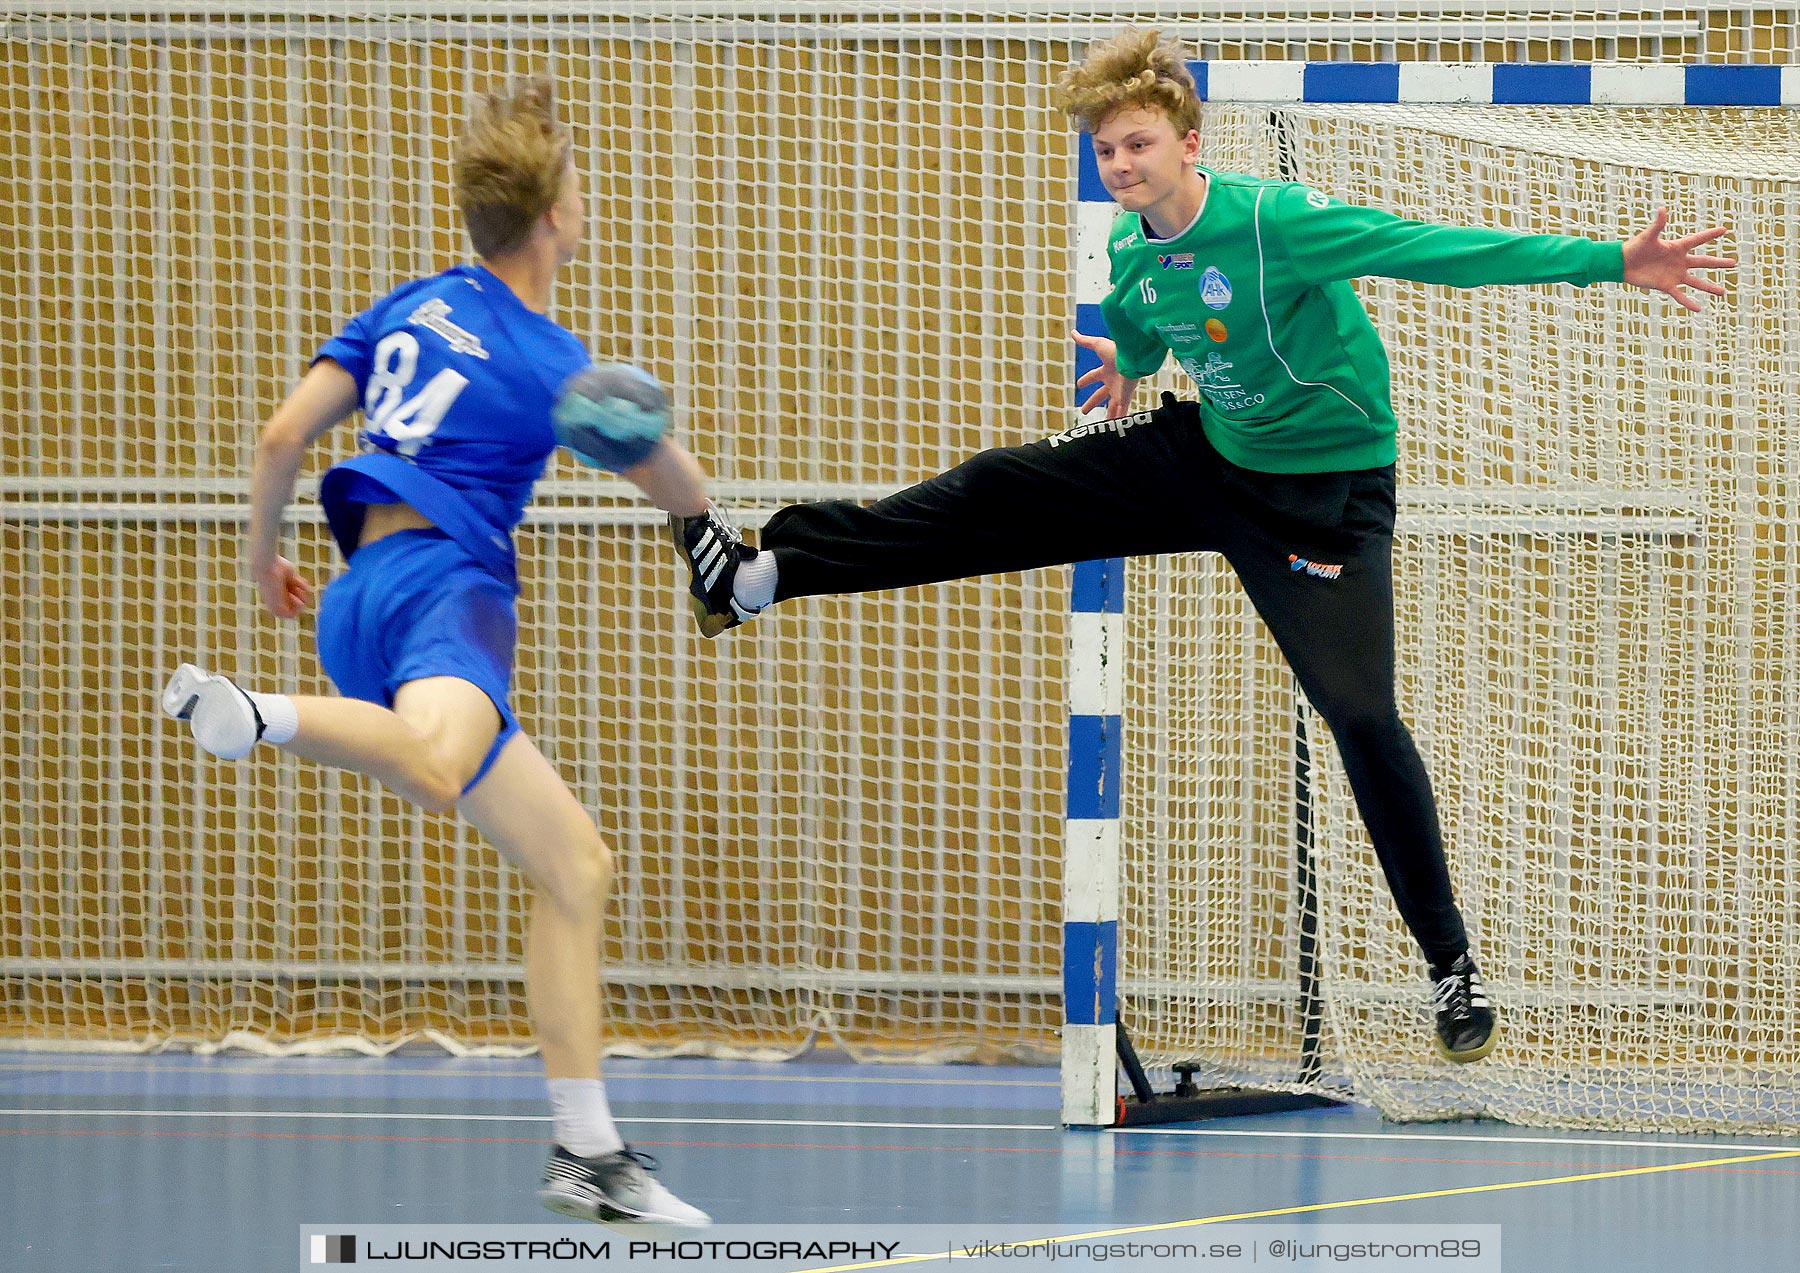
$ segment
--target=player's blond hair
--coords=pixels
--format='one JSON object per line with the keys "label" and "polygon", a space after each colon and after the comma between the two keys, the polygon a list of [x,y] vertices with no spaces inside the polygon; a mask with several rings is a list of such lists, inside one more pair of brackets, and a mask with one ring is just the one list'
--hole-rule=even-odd
{"label": "player's blond hair", "polygon": [[1129,28],[1115,38],[1091,46],[1080,63],[1061,74],[1054,99],[1081,132],[1092,134],[1117,112],[1124,109],[1154,109],[1166,115],[1180,137],[1200,127],[1201,106],[1196,84],[1188,69],[1186,50],[1156,30]]}
{"label": "player's blond hair", "polygon": [[534,76],[505,93],[489,92],[475,109],[456,149],[453,178],[456,202],[464,218],[475,252],[483,258],[503,254],[524,244],[541,217],[556,203],[572,156],[572,140],[568,129],[556,119],[552,86],[546,78]]}

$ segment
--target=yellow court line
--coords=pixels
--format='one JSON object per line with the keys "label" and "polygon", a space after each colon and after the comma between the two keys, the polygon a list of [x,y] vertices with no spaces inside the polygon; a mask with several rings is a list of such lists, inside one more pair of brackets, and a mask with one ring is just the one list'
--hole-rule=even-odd
{"label": "yellow court line", "polygon": [[[1496,1183],[1414,1193],[1338,1201],[1224,1215],[1043,1238],[1008,1244],[1017,1247],[1033,1247],[1231,1222],[1365,1206],[1644,1175],[1800,1157],[1800,1150],[1789,1150],[1738,1157],[1622,1169],[1560,1177]],[[916,1254],[878,1261],[807,1270],[803,1273],[835,1273],[947,1259],[947,1254]]]}

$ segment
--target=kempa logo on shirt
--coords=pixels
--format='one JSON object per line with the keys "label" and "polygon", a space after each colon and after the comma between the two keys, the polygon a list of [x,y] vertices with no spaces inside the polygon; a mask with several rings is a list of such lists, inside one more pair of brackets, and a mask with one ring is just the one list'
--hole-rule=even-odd
{"label": "kempa logo on shirt", "polygon": [[453,352],[472,355],[485,361],[490,357],[475,335],[455,325],[447,319],[452,310],[448,303],[438,297],[421,304],[407,319],[409,324],[422,326],[444,338]]}
{"label": "kempa logo on shirt", "polygon": [[1290,553],[1289,559],[1290,569],[1295,572],[1303,571],[1308,575],[1328,580],[1335,580],[1339,578],[1344,568],[1342,564],[1330,564],[1311,561]]}
{"label": "kempa logo on shirt", "polygon": [[1147,422],[1154,413],[1146,411],[1114,419],[1092,421],[1081,424],[1046,438],[1052,450],[1065,443],[1091,436],[1103,434],[1123,435],[1137,425]]}
{"label": "kempa logo on shirt", "polygon": [[1129,233],[1125,236],[1112,242],[1111,246],[1114,251],[1118,251],[1138,242],[1139,238],[1138,232],[1134,231]]}
{"label": "kempa logo on shirt", "polygon": [[1194,269],[1194,255],[1190,253],[1181,253],[1177,254],[1158,254],[1158,261],[1163,269],[1190,270]]}
{"label": "kempa logo on shirt", "polygon": [[1232,298],[1232,288],[1229,279],[1215,266],[1208,265],[1199,281],[1199,292],[1202,300],[1210,309],[1223,310],[1230,305]]}

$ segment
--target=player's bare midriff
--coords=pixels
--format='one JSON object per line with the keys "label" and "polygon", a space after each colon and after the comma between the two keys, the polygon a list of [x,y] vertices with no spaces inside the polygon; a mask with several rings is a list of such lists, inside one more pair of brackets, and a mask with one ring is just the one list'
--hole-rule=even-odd
{"label": "player's bare midriff", "polygon": [[433,528],[434,524],[415,508],[403,502],[366,505],[358,547],[363,547],[400,530]]}

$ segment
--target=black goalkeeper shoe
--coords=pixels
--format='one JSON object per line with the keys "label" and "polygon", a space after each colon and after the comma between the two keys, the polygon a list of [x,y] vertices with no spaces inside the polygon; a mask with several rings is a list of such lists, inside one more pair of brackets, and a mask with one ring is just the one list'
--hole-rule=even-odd
{"label": "black goalkeeper shoe", "polygon": [[709,639],[756,616],[760,611],[742,606],[734,597],[733,588],[739,564],[756,556],[758,550],[744,544],[740,534],[711,503],[704,513],[691,517],[669,516],[670,533],[680,556],[691,572],[690,594],[692,607],[702,634]]}
{"label": "black goalkeeper shoe", "polygon": [[1436,1020],[1436,1044],[1441,1055],[1454,1062],[1467,1063],[1481,1060],[1492,1052],[1498,1041],[1496,1015],[1487,996],[1482,978],[1470,955],[1464,952],[1451,966],[1446,975],[1435,978],[1434,1005]]}
{"label": "black goalkeeper shoe", "polygon": [[658,1167],[653,1157],[625,1148],[596,1158],[581,1158],[556,1144],[547,1162],[537,1197],[547,1210],[578,1219],[602,1223],[700,1227],[711,1223],[707,1214],[676,1197],[652,1175]]}

